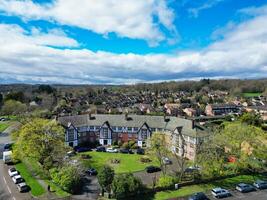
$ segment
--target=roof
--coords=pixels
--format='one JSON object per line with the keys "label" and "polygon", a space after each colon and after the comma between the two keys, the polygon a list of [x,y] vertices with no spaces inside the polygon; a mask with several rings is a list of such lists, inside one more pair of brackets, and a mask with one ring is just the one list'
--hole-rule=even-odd
{"label": "roof", "polygon": [[74,127],[91,126],[102,126],[107,121],[111,126],[126,127],[141,127],[145,123],[151,128],[158,128],[173,131],[178,127],[181,126],[183,127],[183,134],[191,136],[195,136],[202,133],[204,131],[201,131],[196,128],[192,129],[192,120],[182,118],[174,117],[165,117],[169,120],[164,120],[164,116],[137,115],[128,115],[127,120],[124,114],[119,115],[101,114],[95,114],[91,116],[91,120],[89,115],[81,115],[69,116],[59,117],[58,120],[63,126],[67,127],[70,122]]}
{"label": "roof", "polygon": [[237,108],[238,106],[234,104],[210,104],[210,105],[213,109],[228,108]]}

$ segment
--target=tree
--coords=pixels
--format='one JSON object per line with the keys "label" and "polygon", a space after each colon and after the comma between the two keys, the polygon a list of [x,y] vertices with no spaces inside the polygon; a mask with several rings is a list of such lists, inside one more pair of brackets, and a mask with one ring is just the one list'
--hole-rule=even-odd
{"label": "tree", "polygon": [[125,174],[120,174],[116,176],[115,177],[112,183],[112,190],[114,194],[116,199],[120,200],[121,199],[125,199],[128,197],[136,196],[142,192],[143,188],[144,188],[142,183],[141,180],[135,177],[134,177],[132,173],[127,173]]}
{"label": "tree", "polygon": [[13,100],[9,100],[5,102],[2,108],[2,113],[5,115],[19,115],[24,113],[27,111],[27,107],[26,104],[24,104],[18,101]]}
{"label": "tree", "polygon": [[106,191],[110,193],[111,187],[111,185],[113,181],[115,173],[113,169],[109,166],[105,165],[106,166],[103,166],[100,170],[98,174],[98,180],[100,185],[102,189],[102,196],[104,193],[104,191]]}
{"label": "tree", "polygon": [[1,92],[0,95],[0,110],[3,104],[3,96]]}
{"label": "tree", "polygon": [[261,126],[262,122],[261,116],[258,114],[251,112],[250,113],[246,113],[241,116],[240,118],[241,122],[248,124],[248,125]]}
{"label": "tree", "polygon": [[62,163],[63,158],[65,154],[68,149],[65,144],[65,136],[63,127],[58,124],[55,120],[51,120],[41,119],[35,118],[25,124],[21,128],[18,132],[14,134],[16,138],[16,141],[14,149],[14,154],[18,157],[29,157],[34,159],[46,168],[52,167],[50,166],[45,165],[51,163],[58,164]]}
{"label": "tree", "polygon": [[12,92],[8,93],[5,97],[5,101],[12,100],[21,102],[25,102],[25,97],[24,93],[20,91],[21,92]]}
{"label": "tree", "polygon": [[151,153],[155,155],[159,163],[162,170],[163,174],[166,174],[166,165],[164,165],[163,160],[163,158],[168,156],[170,152],[169,152],[166,135],[167,134],[159,133],[160,132],[152,134],[152,135],[149,141],[149,149]]}
{"label": "tree", "polygon": [[66,191],[73,193],[79,190],[79,186],[81,181],[81,171],[78,166],[68,165],[60,168],[54,168],[50,170],[51,177],[53,181],[54,182]]}

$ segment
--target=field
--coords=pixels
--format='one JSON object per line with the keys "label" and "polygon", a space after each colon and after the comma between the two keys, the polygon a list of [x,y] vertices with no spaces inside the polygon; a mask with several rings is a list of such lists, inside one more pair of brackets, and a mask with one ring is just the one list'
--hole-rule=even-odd
{"label": "field", "polygon": [[261,95],[261,93],[243,93],[243,96],[246,97],[256,97]]}
{"label": "field", "polygon": [[[136,172],[144,170],[146,166],[153,165],[157,165],[157,161],[154,159],[152,159],[152,162],[146,163],[145,164],[141,162],[140,161],[140,157],[141,159],[142,155],[134,154],[126,154],[116,153],[96,152],[87,152],[82,154],[89,154],[93,158],[83,161],[86,167],[93,167],[99,170],[103,165],[107,164],[113,167],[116,173]],[[121,160],[119,164],[111,164],[110,160],[112,159],[117,159]]]}
{"label": "field", "polygon": [[[235,185],[241,182],[249,183],[253,183],[256,179],[261,178],[262,178],[262,176],[258,176],[254,177],[250,175],[242,175],[236,177],[224,179],[225,180],[216,181],[209,184],[203,184],[188,186],[182,187],[181,189],[177,190],[170,190],[156,193],[153,199],[160,200],[169,199],[167,198],[182,197],[187,196],[197,192],[208,192],[213,188],[218,187],[222,187],[228,189],[232,189],[236,186]],[[148,199],[152,198],[150,197],[146,198]]]}
{"label": "field", "polygon": [[25,180],[27,184],[28,185],[30,186],[32,195],[35,196],[39,196],[45,193],[46,192],[45,190],[33,176],[32,176],[27,167],[24,163],[19,163],[15,166],[18,171],[19,171],[21,175]]}
{"label": "field", "polygon": [[8,129],[9,124],[8,123],[0,122],[0,133],[3,132],[7,127]]}

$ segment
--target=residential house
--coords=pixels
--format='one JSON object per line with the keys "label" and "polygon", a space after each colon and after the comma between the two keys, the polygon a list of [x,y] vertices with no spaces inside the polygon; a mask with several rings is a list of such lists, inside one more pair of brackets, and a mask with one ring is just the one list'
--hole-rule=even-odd
{"label": "residential house", "polygon": [[210,104],[206,106],[205,111],[206,115],[211,116],[219,115],[223,115],[233,113],[239,113],[240,111],[240,106],[238,106],[234,104]]}

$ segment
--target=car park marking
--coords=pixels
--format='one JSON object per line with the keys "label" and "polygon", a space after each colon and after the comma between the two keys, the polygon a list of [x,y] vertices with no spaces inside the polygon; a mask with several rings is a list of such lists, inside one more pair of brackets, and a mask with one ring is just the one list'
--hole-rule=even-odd
{"label": "car park marking", "polygon": [[16,200],[15,196],[14,198],[13,196],[13,200]]}
{"label": "car park marking", "polygon": [[7,183],[5,177],[3,177],[3,179],[5,183],[6,185]]}
{"label": "car park marking", "polygon": [[11,191],[8,185],[7,188],[10,194],[11,194]]}

